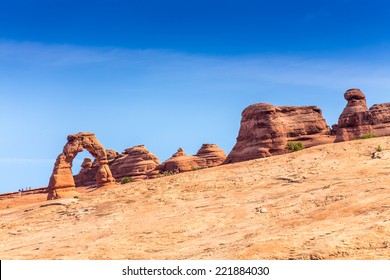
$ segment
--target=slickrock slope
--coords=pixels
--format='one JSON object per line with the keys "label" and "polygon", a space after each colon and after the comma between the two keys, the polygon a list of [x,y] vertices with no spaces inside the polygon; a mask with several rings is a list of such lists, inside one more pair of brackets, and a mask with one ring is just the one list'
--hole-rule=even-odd
{"label": "slickrock slope", "polygon": [[186,154],[182,148],[179,148],[177,152],[170,158],[161,164],[155,169],[162,173],[168,172],[175,174],[182,172],[186,172],[191,171],[195,169],[203,168],[207,167],[207,163],[205,158],[203,158],[196,156],[191,156]]}
{"label": "slickrock slope", "polygon": [[199,150],[196,155],[197,157],[204,158],[206,161],[206,166],[209,167],[214,167],[222,164],[226,159],[226,153],[215,144],[203,144],[201,148]]}
{"label": "slickrock slope", "polygon": [[330,129],[322,115],[322,111],[318,107],[314,106],[295,107],[291,106],[278,107],[264,103],[258,103],[250,106],[243,111],[240,129],[236,144],[224,163],[231,163],[283,154],[287,152],[286,148],[288,141],[301,141],[305,147],[309,147],[334,142],[334,136],[330,135]]}
{"label": "slickrock slope", "polygon": [[155,155],[148,151],[144,145],[140,145],[127,149],[114,160],[110,166],[114,177],[117,181],[124,177],[131,177],[134,179],[142,179],[153,178],[159,173],[154,169],[160,164],[159,159]]}
{"label": "slickrock slope", "polygon": [[[314,147],[295,153],[227,165],[113,187],[105,187],[94,190],[79,187],[80,199],[65,199],[47,202],[44,193],[0,200],[0,259],[383,259],[390,260],[390,136]],[[377,145],[382,146],[383,152],[375,153]]]}

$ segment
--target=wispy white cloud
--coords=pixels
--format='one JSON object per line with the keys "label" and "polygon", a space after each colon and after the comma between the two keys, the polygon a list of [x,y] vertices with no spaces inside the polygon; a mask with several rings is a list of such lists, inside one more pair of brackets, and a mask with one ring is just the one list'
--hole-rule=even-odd
{"label": "wispy white cloud", "polygon": [[356,84],[379,87],[389,88],[390,64],[354,56],[342,57],[327,57],[323,55],[299,56],[273,55],[239,56],[220,56],[200,55],[154,50],[132,50],[113,48],[93,48],[64,45],[49,45],[27,42],[21,43],[5,41],[0,41],[0,60],[8,63],[34,66],[38,68],[46,67],[58,69],[81,66],[96,66],[96,71],[107,71],[107,80],[114,75],[123,76],[136,75],[140,82],[146,81],[162,83],[167,82],[185,83],[189,81],[201,83],[217,84],[223,88],[237,84],[245,85],[249,83],[254,86],[263,82],[279,84],[284,84],[308,86],[323,86],[329,88],[344,88],[346,84]]}

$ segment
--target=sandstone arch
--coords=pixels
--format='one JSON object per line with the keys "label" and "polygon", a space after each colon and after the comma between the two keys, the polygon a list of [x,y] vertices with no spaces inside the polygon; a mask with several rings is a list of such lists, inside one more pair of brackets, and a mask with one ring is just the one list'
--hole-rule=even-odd
{"label": "sandstone arch", "polygon": [[53,172],[51,176],[48,188],[48,195],[47,199],[49,200],[68,197],[73,197],[77,194],[75,186],[75,183],[71,169],[73,160],[79,152],[81,152],[85,149],[94,157],[99,164],[99,167],[96,176],[96,182],[98,187],[110,185],[115,183],[115,179],[113,177],[110,169],[108,163],[106,151],[100,142],[98,141],[93,133],[81,132],[77,134],[67,136],[67,143],[64,147],[62,153],[58,156],[54,166]]}

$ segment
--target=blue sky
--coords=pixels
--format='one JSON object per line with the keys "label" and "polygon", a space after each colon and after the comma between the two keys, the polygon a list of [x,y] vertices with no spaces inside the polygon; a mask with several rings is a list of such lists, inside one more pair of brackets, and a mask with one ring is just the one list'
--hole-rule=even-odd
{"label": "blue sky", "polygon": [[[329,125],[334,124],[346,104],[342,93],[354,86],[366,93],[369,105],[390,101],[390,32],[390,5],[385,1],[256,1],[172,1],[133,1],[13,0],[0,3],[0,126],[2,133],[0,140],[0,192],[47,185],[55,159],[62,150],[67,135],[81,131],[93,131],[105,147],[121,151],[135,145],[144,144],[163,161],[169,157],[181,146],[190,154],[196,153],[202,143],[216,143],[228,153],[235,144],[242,110],[253,103],[266,102],[278,105],[317,105],[322,109]],[[74,165],[77,171],[86,152],[76,158]]]}

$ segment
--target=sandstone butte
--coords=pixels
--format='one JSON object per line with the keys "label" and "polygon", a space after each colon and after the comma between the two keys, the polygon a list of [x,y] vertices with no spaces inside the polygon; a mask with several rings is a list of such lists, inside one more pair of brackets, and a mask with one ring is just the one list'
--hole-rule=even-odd
{"label": "sandstone butte", "polygon": [[299,141],[303,143],[305,147],[310,147],[334,142],[334,137],[330,135],[330,129],[322,115],[322,111],[318,107],[314,106],[295,107],[291,106],[278,107],[264,103],[258,103],[250,106],[243,111],[240,129],[236,144],[224,163],[231,163],[284,154],[287,152],[286,148],[288,141]]}
{"label": "sandstone butte", "polygon": [[[390,260],[390,136],[377,138],[317,146],[294,153],[248,161],[148,180],[144,180],[115,187],[89,188],[77,188],[81,198],[62,199],[54,201],[45,201],[46,193],[39,193],[18,197],[0,196],[0,259],[103,259],[142,260],[146,259],[197,260],[204,259],[221,260],[232,259],[237,260],[270,259],[293,260],[326,259],[359,259]],[[375,152],[379,144],[383,152]]]}

